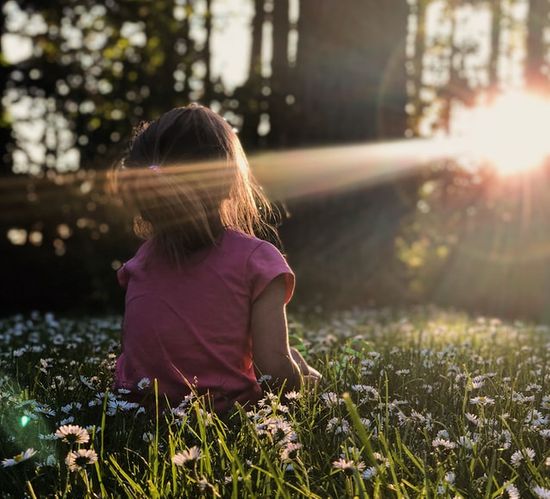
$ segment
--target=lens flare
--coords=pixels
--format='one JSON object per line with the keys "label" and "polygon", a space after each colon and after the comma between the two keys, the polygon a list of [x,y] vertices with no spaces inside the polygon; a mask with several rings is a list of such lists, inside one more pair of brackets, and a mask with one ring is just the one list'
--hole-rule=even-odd
{"label": "lens flare", "polygon": [[550,136],[548,132],[550,121],[550,99],[543,96],[525,92],[517,92],[504,94],[494,99],[490,104],[478,106],[465,114],[463,123],[457,126],[464,130],[458,132],[464,139],[465,145],[471,154],[490,163],[500,175],[513,175],[531,170],[542,165],[550,153]]}

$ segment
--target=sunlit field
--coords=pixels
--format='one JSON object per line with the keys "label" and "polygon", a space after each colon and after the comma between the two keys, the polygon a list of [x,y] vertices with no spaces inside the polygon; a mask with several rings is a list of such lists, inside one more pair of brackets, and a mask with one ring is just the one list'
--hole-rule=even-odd
{"label": "sunlit field", "polygon": [[[550,399],[549,388],[550,328],[453,314],[430,309],[401,312],[355,310],[324,318],[289,318],[293,342],[325,377],[316,392],[289,393],[281,398],[267,389],[258,409],[237,411],[221,419],[207,411],[202,400],[188,400],[170,412],[146,411],[138,405],[125,402],[109,390],[119,342],[120,317],[67,319],[46,315],[14,316],[0,322],[1,364],[0,393],[0,484],[2,497],[434,497],[550,497]],[[154,383],[143,379],[142,390],[153,390]]]}

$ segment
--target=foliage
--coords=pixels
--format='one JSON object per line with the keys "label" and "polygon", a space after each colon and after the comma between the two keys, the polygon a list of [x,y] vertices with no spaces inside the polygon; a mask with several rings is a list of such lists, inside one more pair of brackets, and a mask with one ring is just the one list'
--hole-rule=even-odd
{"label": "foliage", "polygon": [[[92,496],[165,497],[478,497],[546,497],[550,483],[548,366],[550,331],[545,327],[481,318],[474,320],[461,315],[423,309],[403,313],[356,309],[330,317],[290,318],[292,340],[325,376],[318,390],[280,397],[267,391],[259,407],[220,417],[208,412],[201,399],[188,399],[170,412],[149,411],[121,400],[121,394],[109,393],[113,364],[118,345],[119,317],[65,319],[36,313],[3,319],[0,329],[2,377],[0,403],[0,459],[9,459],[31,447],[38,452],[0,469],[2,497]],[[64,460],[70,449],[94,449],[98,460],[71,472]],[[90,433],[89,442],[70,444],[53,433],[63,424],[81,425]]]}

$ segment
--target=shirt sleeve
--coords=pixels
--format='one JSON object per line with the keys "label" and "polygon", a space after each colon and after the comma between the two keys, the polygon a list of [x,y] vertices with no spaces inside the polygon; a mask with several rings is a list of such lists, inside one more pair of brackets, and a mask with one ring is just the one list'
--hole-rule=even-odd
{"label": "shirt sleeve", "polygon": [[276,247],[267,241],[262,241],[253,251],[249,256],[247,268],[249,277],[251,284],[251,301],[254,302],[271,281],[280,275],[285,275],[286,289],[284,304],[287,304],[291,299],[294,292],[295,282],[295,276],[289,265],[284,257]]}
{"label": "shirt sleeve", "polygon": [[126,289],[128,284],[128,278],[129,280],[127,269],[125,268],[125,264],[123,264],[116,272],[116,276],[119,284],[122,288]]}

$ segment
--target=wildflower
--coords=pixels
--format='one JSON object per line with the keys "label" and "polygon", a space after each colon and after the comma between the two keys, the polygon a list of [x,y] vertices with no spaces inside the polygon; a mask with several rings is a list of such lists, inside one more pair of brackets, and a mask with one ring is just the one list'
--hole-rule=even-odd
{"label": "wildflower", "polygon": [[520,499],[521,495],[520,497],[519,491],[515,485],[511,484],[507,487],[506,486],[506,491],[508,494],[509,499]]}
{"label": "wildflower", "polygon": [[449,435],[448,431],[444,429],[437,431],[436,439],[437,438],[442,439],[446,439],[448,440],[450,436]]}
{"label": "wildflower", "polygon": [[528,396],[523,395],[521,392],[513,392],[512,395],[512,401],[522,403],[530,403],[534,402],[535,398],[535,396],[534,395]]}
{"label": "wildflower", "polygon": [[525,452],[519,450],[513,453],[510,459],[512,466],[517,467],[520,465],[522,460],[527,460],[532,461],[535,457],[535,451],[530,448],[526,448],[522,450]]}
{"label": "wildflower", "polygon": [[144,442],[149,443],[153,441],[154,437],[154,435],[150,432],[145,432],[144,434],[143,432],[142,438]]}
{"label": "wildflower", "polygon": [[373,457],[379,462],[385,466],[388,467],[390,466],[390,461],[380,453],[378,452],[373,452]]}
{"label": "wildflower", "polygon": [[360,402],[365,402],[371,400],[377,400],[381,398],[377,389],[369,385],[356,384],[351,386],[352,390],[362,393],[367,394]]}
{"label": "wildflower", "polygon": [[83,428],[77,425],[62,425],[55,433],[57,438],[61,439],[65,442],[70,443],[77,443],[81,444],[89,442],[89,433]]}
{"label": "wildflower", "polygon": [[16,465],[29,459],[35,455],[37,451],[32,448],[28,448],[23,452],[17,455],[12,458],[8,458],[4,459],[1,463],[3,468],[11,467]]}
{"label": "wildflower", "polygon": [[487,405],[494,405],[495,401],[494,399],[486,396],[479,396],[470,399],[470,403],[474,405],[486,406]]}
{"label": "wildflower", "polygon": [[370,420],[367,418],[360,418],[361,425],[362,423],[366,428],[370,428],[371,424],[372,424]]}
{"label": "wildflower", "polygon": [[85,466],[95,463],[98,459],[97,454],[94,450],[90,449],[78,449],[78,450],[70,452],[67,454],[65,461],[70,471],[77,471],[81,469]]}
{"label": "wildflower", "polygon": [[150,379],[146,377],[143,377],[137,384],[137,386],[139,390],[143,390],[150,386]]}
{"label": "wildflower", "polygon": [[95,387],[92,382],[92,380],[82,375],[80,375],[79,378],[82,383],[86,386],[91,389],[95,389]]}
{"label": "wildflower", "polygon": [[290,442],[296,440],[297,436],[289,422],[279,417],[272,417],[256,425],[256,430],[260,436],[269,434],[275,441],[281,443]]}
{"label": "wildflower", "polygon": [[541,412],[537,411],[538,410],[532,409],[527,415],[524,420],[525,424],[529,424],[535,427],[545,426],[548,422],[548,417],[544,417]]}
{"label": "wildflower", "polygon": [[532,490],[533,492],[538,498],[543,499],[550,499],[550,489],[545,488],[540,486],[534,486]]}
{"label": "wildflower", "polygon": [[327,431],[337,434],[341,433],[345,434],[349,433],[350,426],[348,421],[342,418],[334,417],[329,420],[327,424]]}
{"label": "wildflower", "polygon": [[73,408],[79,410],[83,407],[82,406],[80,403],[76,402],[75,403],[71,403],[67,404],[66,405],[61,407],[61,411],[65,413],[66,414],[70,413],[70,412]]}
{"label": "wildflower", "polygon": [[302,398],[302,394],[300,392],[294,391],[290,391],[286,393],[285,396],[288,400],[297,400]]}
{"label": "wildflower", "polygon": [[285,462],[295,459],[297,455],[298,451],[302,446],[300,443],[295,443],[291,442],[281,449],[281,459],[284,463]]}
{"label": "wildflower", "polygon": [[473,443],[471,439],[467,436],[460,436],[458,440],[458,444],[466,449],[472,449],[473,447]]}
{"label": "wildflower", "polygon": [[478,389],[484,386],[486,377],[482,375],[478,376],[477,376],[472,379],[472,389]]}
{"label": "wildflower", "polygon": [[340,458],[335,461],[334,460],[332,464],[335,469],[343,471],[350,474],[356,471],[360,472],[365,469],[365,465],[362,461],[357,463],[353,461]]}
{"label": "wildflower", "polygon": [[365,469],[361,475],[362,478],[366,480],[370,480],[372,478],[377,474],[377,470],[376,467],[369,467]]}
{"label": "wildflower", "polygon": [[465,416],[468,421],[477,426],[479,426],[481,425],[481,421],[479,420],[478,416],[471,413],[465,413]]}
{"label": "wildflower", "polygon": [[445,474],[444,479],[447,483],[452,484],[450,485],[454,484],[456,477],[455,473],[451,471],[450,471]]}
{"label": "wildflower", "polygon": [[432,446],[435,448],[442,447],[448,450],[453,449],[457,446],[456,443],[452,442],[449,440],[442,438],[437,438],[432,441]]}
{"label": "wildflower", "polygon": [[339,405],[342,401],[335,392],[328,392],[326,393],[321,394],[321,397],[327,407],[333,407]]}
{"label": "wildflower", "polygon": [[190,448],[181,452],[176,453],[172,458],[172,462],[177,466],[183,466],[188,463],[198,461],[202,456],[202,452],[196,445]]}
{"label": "wildflower", "polygon": [[37,413],[41,413],[52,417],[56,415],[56,411],[55,411],[45,404],[37,404],[37,405],[34,410]]}

